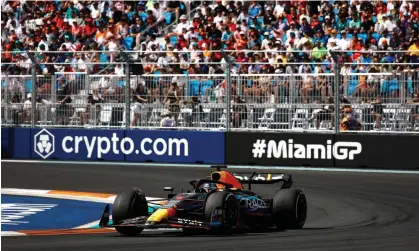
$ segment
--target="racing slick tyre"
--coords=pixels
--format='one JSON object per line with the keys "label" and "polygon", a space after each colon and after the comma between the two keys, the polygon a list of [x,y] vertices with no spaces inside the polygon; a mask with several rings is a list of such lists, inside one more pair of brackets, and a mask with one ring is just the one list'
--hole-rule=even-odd
{"label": "racing slick tyre", "polygon": [[282,189],[277,191],[273,198],[272,207],[272,214],[274,219],[274,223],[277,228],[282,230],[287,229],[301,229],[304,225],[306,221],[307,215],[307,202],[306,197],[303,191],[299,189]]}
{"label": "racing slick tyre", "polygon": [[219,220],[220,224],[216,229],[223,231],[236,229],[239,225],[240,211],[239,203],[234,194],[224,191],[211,193],[208,197],[205,202],[204,209],[204,218],[206,222],[213,222],[213,218]]}
{"label": "racing slick tyre", "polygon": [[[148,216],[148,204],[146,200],[145,194],[139,189],[134,188],[130,191],[123,192],[118,194],[113,204],[112,211],[112,215],[113,223],[116,224],[121,221],[141,216]],[[116,231],[124,235],[129,236],[135,236],[139,234],[143,231],[143,228],[133,227],[115,227]]]}

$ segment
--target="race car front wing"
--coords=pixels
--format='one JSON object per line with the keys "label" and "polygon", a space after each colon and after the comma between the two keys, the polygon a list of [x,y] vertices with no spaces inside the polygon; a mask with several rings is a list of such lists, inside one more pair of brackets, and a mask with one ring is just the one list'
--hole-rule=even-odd
{"label": "race car front wing", "polygon": [[99,227],[103,228],[124,227],[135,227],[147,229],[168,228],[189,228],[204,229],[208,230],[215,226],[217,226],[220,224],[217,222],[211,222],[211,223],[194,220],[174,217],[170,217],[159,222],[147,222],[148,216],[142,216],[110,224],[110,206],[106,205],[103,213],[99,223]]}

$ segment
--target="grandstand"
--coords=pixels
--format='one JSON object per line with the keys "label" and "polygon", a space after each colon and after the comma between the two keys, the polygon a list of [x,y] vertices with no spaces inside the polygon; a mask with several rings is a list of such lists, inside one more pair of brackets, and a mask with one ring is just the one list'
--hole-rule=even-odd
{"label": "grandstand", "polygon": [[[419,2],[382,0],[378,1],[218,1],[2,1],[1,19],[2,23],[2,77],[2,124],[14,126],[117,127],[158,128],[164,114],[170,112],[178,127],[225,130],[227,121],[237,130],[302,130],[327,131],[335,127],[334,117],[340,117],[341,108],[350,106],[362,124],[362,131],[380,130],[389,132],[406,131],[419,131],[419,84],[418,80],[419,50]],[[336,98],[340,99],[339,109],[334,109]]]}

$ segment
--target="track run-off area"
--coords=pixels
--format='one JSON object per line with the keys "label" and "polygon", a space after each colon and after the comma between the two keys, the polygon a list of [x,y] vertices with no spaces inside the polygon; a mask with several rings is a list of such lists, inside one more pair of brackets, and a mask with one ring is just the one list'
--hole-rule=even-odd
{"label": "track run-off area", "polygon": [[[302,189],[306,194],[308,202],[308,218],[304,229],[280,232],[274,231],[243,233],[226,236],[215,236],[209,235],[187,236],[175,231],[148,231],[135,238],[122,237],[115,232],[103,233],[77,234],[71,231],[66,234],[56,235],[2,237],[2,249],[7,250],[33,250],[52,251],[87,250],[92,251],[101,250],[172,250],[333,250],[419,250],[419,177],[418,173],[352,172],[299,170],[264,170],[264,172],[285,172],[293,175],[294,183],[293,187]],[[162,187],[169,186],[174,187],[176,192],[189,189],[188,180],[207,177],[213,170],[208,167],[154,165],[94,164],[17,162],[13,163],[2,161],[2,189],[12,188],[46,190],[61,190],[90,193],[115,194],[133,187],[142,188],[148,197],[167,197]],[[272,196],[279,186],[274,185],[255,185],[251,188],[263,196]],[[97,214],[97,221],[103,212],[95,207],[90,208],[85,204],[90,213]],[[233,168],[233,172],[251,172],[251,169]],[[78,211],[77,210],[65,212],[67,216]]]}

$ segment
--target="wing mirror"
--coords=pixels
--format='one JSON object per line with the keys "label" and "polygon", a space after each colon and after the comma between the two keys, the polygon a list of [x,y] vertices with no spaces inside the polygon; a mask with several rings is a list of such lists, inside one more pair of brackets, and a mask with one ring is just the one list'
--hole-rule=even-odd
{"label": "wing mirror", "polygon": [[173,192],[174,188],[170,187],[164,187],[164,191],[166,191]]}
{"label": "wing mirror", "polygon": [[169,192],[168,195],[168,199],[170,199],[176,195],[177,194],[173,194],[174,188],[170,187],[164,187],[164,191]]}

